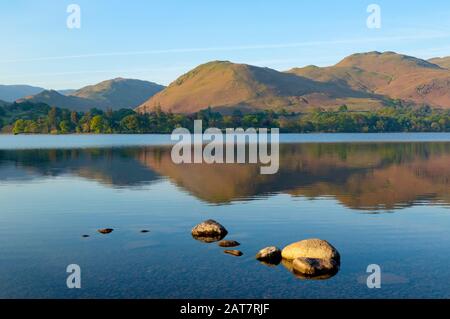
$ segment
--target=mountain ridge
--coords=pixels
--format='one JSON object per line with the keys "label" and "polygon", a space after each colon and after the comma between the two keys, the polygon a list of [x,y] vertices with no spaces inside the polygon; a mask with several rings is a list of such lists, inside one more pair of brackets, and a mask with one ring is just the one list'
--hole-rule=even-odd
{"label": "mountain ridge", "polygon": [[393,99],[399,99],[419,106],[424,104],[440,108],[450,108],[450,70],[445,69],[438,65],[428,61],[409,56],[388,51],[388,52],[374,52],[354,54],[345,58],[333,66],[321,68],[295,68],[288,71],[298,75],[321,81],[341,82],[349,86]]}
{"label": "mountain ridge", "polygon": [[45,89],[40,87],[28,85],[0,85],[0,100],[2,100],[6,102],[13,102],[18,99],[22,98],[26,96],[37,94],[45,90]]}
{"label": "mountain ridge", "polygon": [[390,51],[382,52],[373,51],[349,55],[334,65],[322,67],[312,65],[293,68],[284,72],[264,67],[218,60],[208,62],[200,65],[180,76],[166,87],[152,82],[133,79],[116,78],[87,86],[75,91],[69,90],[55,91],[34,87],[33,90],[43,90],[35,94],[15,100],[19,102],[27,101],[80,111],[86,111],[92,108],[116,110],[122,108],[129,108],[141,113],[150,112],[156,108],[169,112],[190,114],[210,107],[220,112],[229,113],[236,109],[247,112],[262,110],[284,110],[292,112],[306,112],[316,108],[335,109],[345,104],[350,110],[370,111],[392,104],[394,99],[403,105],[418,106],[426,105],[436,108],[450,109],[450,57],[435,58],[426,60]]}

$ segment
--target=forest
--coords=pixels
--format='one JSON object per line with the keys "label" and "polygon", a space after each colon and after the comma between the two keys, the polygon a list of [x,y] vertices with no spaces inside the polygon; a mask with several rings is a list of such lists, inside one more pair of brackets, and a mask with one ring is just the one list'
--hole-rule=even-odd
{"label": "forest", "polygon": [[227,115],[215,111],[211,107],[193,114],[179,114],[163,111],[157,107],[149,113],[141,114],[130,109],[112,110],[103,111],[98,109],[92,109],[86,112],[80,112],[49,106],[45,104],[21,103],[15,103],[5,106],[0,106],[0,128],[2,133],[23,134],[81,134],[85,133],[94,134],[128,134],[171,133],[175,128],[182,127],[193,130],[193,120],[202,119],[204,128],[212,127],[221,128],[279,128],[280,132],[287,133],[338,132],[374,132],[450,132],[450,110],[434,109],[428,106],[418,107],[400,107],[395,105],[382,108],[372,111],[350,111],[344,104],[336,110],[327,110],[318,108],[311,112],[303,113],[289,112],[285,110],[273,111],[262,111],[251,113],[246,113],[236,110]]}

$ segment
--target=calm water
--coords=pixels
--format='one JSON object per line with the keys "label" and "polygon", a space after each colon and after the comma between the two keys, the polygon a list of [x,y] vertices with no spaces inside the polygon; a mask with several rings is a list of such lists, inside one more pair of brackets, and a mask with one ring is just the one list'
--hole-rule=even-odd
{"label": "calm water", "polygon": [[[280,150],[280,170],[278,174],[261,176],[256,165],[176,165],[171,162],[167,136],[0,136],[0,298],[86,298],[334,298],[450,298],[450,134],[361,134],[319,135],[285,135]],[[268,267],[256,261],[253,256],[259,249],[271,245],[283,246],[312,236],[329,240],[340,252],[342,259],[340,273],[328,280],[300,280],[282,266]],[[241,242],[242,257],[226,256],[216,244],[205,244],[191,238],[190,231],[195,224],[210,218],[216,219],[229,230],[227,238]],[[75,263],[82,268],[82,290],[66,289],[66,266]],[[366,267],[374,263],[380,265],[383,272],[381,289],[368,289],[366,285]],[[95,230],[106,227],[115,228],[110,235],[100,235]]]}

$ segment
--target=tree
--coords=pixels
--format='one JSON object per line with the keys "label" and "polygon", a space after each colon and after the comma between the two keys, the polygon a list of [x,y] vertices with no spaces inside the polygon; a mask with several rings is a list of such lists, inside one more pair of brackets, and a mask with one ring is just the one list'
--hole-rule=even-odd
{"label": "tree", "polygon": [[348,109],[347,105],[344,104],[339,107],[339,112],[347,112],[348,110]]}
{"label": "tree", "polygon": [[24,133],[25,128],[26,124],[24,120],[22,119],[18,119],[14,124],[13,129],[13,133],[16,134]]}
{"label": "tree", "polygon": [[56,128],[57,122],[56,124],[57,118],[57,109],[56,107],[52,107],[48,113],[48,121],[51,127],[52,128]]}
{"label": "tree", "polygon": [[97,115],[93,117],[90,123],[90,131],[97,134],[104,133],[109,133],[109,127],[108,123],[104,118],[102,115]]}
{"label": "tree", "polygon": [[129,115],[123,118],[120,123],[120,126],[124,132],[131,133],[136,132],[140,132],[140,125],[138,117],[135,113],[134,115]]}
{"label": "tree", "polygon": [[59,125],[60,129],[60,131],[62,134],[66,134],[71,132],[71,126],[69,122],[70,121],[65,120],[63,121],[61,121]]}
{"label": "tree", "polygon": [[72,111],[70,117],[70,119],[73,125],[76,126],[78,125],[79,118],[78,117],[78,113],[76,111]]}

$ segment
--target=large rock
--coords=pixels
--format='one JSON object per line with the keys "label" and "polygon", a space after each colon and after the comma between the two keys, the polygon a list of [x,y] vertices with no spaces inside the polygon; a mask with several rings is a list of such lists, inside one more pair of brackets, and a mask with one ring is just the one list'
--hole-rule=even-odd
{"label": "large rock", "polygon": [[301,274],[299,275],[314,277],[325,275],[331,275],[337,273],[339,267],[337,262],[333,259],[308,258],[300,257],[293,260],[292,267],[294,272]]}
{"label": "large rock", "polygon": [[272,264],[279,264],[281,260],[281,250],[278,248],[274,246],[270,246],[262,249],[256,254],[256,259],[265,263]]}
{"label": "large rock", "polygon": [[217,222],[213,220],[207,220],[195,226],[192,230],[192,236],[196,239],[205,242],[209,243],[218,241],[223,239],[228,233],[228,231],[222,225]]}
{"label": "large rock", "polygon": [[318,239],[307,239],[289,245],[285,247],[282,251],[282,258],[289,260],[293,260],[302,257],[307,258],[332,259],[339,264],[340,262],[340,255],[338,251],[331,244],[324,240]]}

